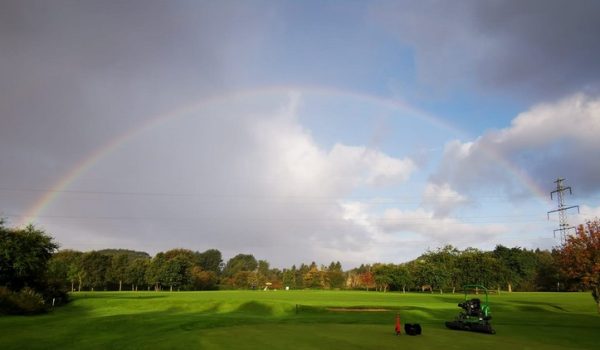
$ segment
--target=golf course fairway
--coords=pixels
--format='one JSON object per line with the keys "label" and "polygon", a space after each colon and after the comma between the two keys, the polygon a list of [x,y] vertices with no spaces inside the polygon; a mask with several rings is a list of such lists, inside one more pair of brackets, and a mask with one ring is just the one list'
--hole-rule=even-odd
{"label": "golf course fairway", "polygon": [[[349,291],[215,291],[211,292],[90,292],[72,293],[70,303],[47,314],[35,316],[0,316],[0,349],[329,349],[487,349],[598,349],[600,342],[600,316],[589,293],[505,293],[489,295],[493,318],[491,322],[498,334],[490,335],[445,329],[444,321],[453,319],[461,310],[456,305],[465,298],[462,294],[392,293]],[[424,333],[419,336],[395,335],[394,329],[397,312],[403,323],[420,323]]]}

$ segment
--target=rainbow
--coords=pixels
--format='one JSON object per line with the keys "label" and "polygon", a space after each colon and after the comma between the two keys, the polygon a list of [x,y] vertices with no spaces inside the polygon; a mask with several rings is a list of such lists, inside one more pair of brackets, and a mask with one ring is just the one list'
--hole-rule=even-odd
{"label": "rainbow", "polygon": [[[444,130],[450,131],[456,135],[466,136],[464,132],[446,121],[438,117],[415,108],[397,99],[385,98],[356,92],[320,87],[276,86],[242,91],[220,95],[211,96],[171,111],[153,116],[140,125],[135,126],[123,132],[99,147],[85,157],[66,172],[53,186],[37,199],[21,218],[19,226],[23,226],[29,222],[33,221],[63,193],[77,179],[97,163],[107,156],[116,151],[130,140],[147,131],[158,127],[171,120],[182,117],[209,107],[243,98],[249,98],[263,96],[270,94],[290,94],[295,93],[328,96],[348,97],[375,104],[399,111],[405,112]],[[488,151],[489,155],[507,169],[536,196],[543,199],[547,197],[544,191],[518,167],[494,152]]]}

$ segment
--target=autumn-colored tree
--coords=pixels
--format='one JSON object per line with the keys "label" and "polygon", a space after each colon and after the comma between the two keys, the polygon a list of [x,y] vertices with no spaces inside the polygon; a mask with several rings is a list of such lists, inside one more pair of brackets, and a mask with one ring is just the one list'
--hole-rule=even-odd
{"label": "autumn-colored tree", "polygon": [[567,277],[572,278],[579,282],[582,287],[592,289],[592,295],[596,303],[599,314],[600,312],[600,219],[596,219],[588,222],[584,225],[579,226],[575,235],[568,236],[561,250],[560,259],[560,264],[563,271]]}
{"label": "autumn-colored tree", "polygon": [[193,266],[190,270],[191,277],[192,281],[191,282],[194,290],[212,290],[217,289],[218,278],[214,271],[205,271],[199,266]]}
{"label": "autumn-colored tree", "polygon": [[304,274],[303,278],[304,286],[307,288],[324,288],[323,277],[324,272],[319,269],[315,262],[312,262],[308,271]]}
{"label": "autumn-colored tree", "polygon": [[370,271],[365,271],[359,275],[359,279],[361,283],[362,286],[366,288],[367,292],[370,288],[375,288],[376,286],[374,277],[372,272]]}

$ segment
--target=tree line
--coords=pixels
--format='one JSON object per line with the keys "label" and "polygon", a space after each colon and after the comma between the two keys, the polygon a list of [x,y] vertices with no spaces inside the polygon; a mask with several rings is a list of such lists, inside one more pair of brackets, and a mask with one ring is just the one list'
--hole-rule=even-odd
{"label": "tree line", "polygon": [[509,248],[498,244],[493,251],[483,251],[475,248],[459,249],[450,245],[427,251],[414,260],[398,264],[388,263],[365,264],[345,271],[338,260],[326,265],[319,265],[314,262],[282,269],[272,268],[267,260],[258,260],[251,254],[239,254],[224,262],[221,252],[215,248],[202,252],[185,249],[174,249],[159,253],[152,257],[144,252],[121,249],[112,249],[84,252],[72,250],[57,251],[59,245],[42,230],[29,226],[24,229],[7,228],[0,219],[0,313],[11,313],[13,309],[46,310],[50,304],[66,301],[67,291],[132,290],[178,291],[191,290],[246,289],[356,289],[383,291],[417,291],[435,293],[454,292],[466,284],[480,284],[492,289],[510,291],[571,291],[591,289],[600,313],[600,301],[598,289],[600,284],[600,221],[596,219],[578,227],[576,234],[570,236],[562,246],[552,250],[530,250],[518,247]]}
{"label": "tree line", "polygon": [[221,252],[215,248],[201,252],[184,249],[174,249],[159,253],[152,257],[148,253],[129,250],[114,249],[84,252],[65,250],[54,253],[48,262],[48,277],[71,291],[92,290],[167,290],[172,291],[230,289],[360,289],[382,291],[403,291],[454,292],[466,284],[480,284],[493,289],[509,291],[564,291],[577,290],[580,286],[560,269],[560,251],[532,250],[516,247],[510,248],[499,245],[492,251],[484,251],[474,248],[461,250],[449,245],[425,253],[411,261],[397,264],[389,263],[366,264],[345,271],[339,261],[333,261],[326,266],[315,263],[295,265],[288,268],[271,268],[267,260],[258,260],[251,254],[238,254],[224,263]]}

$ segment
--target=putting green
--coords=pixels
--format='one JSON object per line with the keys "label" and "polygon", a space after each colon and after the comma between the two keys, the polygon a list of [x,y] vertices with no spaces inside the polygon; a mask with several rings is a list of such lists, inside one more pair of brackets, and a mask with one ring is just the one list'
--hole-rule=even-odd
{"label": "putting green", "polygon": [[[446,349],[462,349],[475,346],[490,349],[595,349],[600,341],[600,316],[596,314],[594,303],[589,293],[507,293],[489,296],[493,315],[492,323],[498,334],[490,335],[448,330],[444,326],[444,321],[452,319],[460,310],[456,305],[463,297],[459,294],[386,293],[341,291],[221,291],[217,292],[113,292],[74,293],[72,303],[49,314],[31,317],[15,316],[0,317],[0,349],[43,349],[54,348],[69,349],[144,348],[227,349],[375,349],[401,346],[407,349],[429,349],[439,347]],[[394,335],[395,315],[399,311],[402,322],[421,323],[424,334],[415,337]]]}

